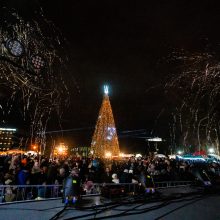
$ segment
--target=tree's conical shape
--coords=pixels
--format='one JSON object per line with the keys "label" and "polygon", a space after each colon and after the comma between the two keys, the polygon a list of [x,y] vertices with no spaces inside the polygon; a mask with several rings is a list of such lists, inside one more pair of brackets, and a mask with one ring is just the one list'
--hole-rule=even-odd
{"label": "tree's conical shape", "polygon": [[103,158],[107,156],[107,157],[114,156],[119,156],[119,152],[120,154],[118,139],[115,124],[111,106],[109,98],[108,93],[105,93],[104,95],[102,104],[99,113],[98,118],[93,136],[91,146],[91,151],[93,156]]}

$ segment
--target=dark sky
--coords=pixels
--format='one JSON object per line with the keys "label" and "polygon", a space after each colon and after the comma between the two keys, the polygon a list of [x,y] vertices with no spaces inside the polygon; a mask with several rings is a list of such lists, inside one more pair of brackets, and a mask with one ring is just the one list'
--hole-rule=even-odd
{"label": "dark sky", "polygon": [[[15,7],[25,15],[30,17],[36,8],[41,5],[47,18],[53,21],[67,39],[69,47],[67,52],[70,58],[68,69],[73,77],[70,84],[71,98],[71,105],[63,119],[62,125],[64,129],[94,126],[102,100],[102,87],[105,82],[110,85],[110,98],[118,131],[146,128],[148,132],[154,127],[156,118],[163,107],[168,105],[169,99],[165,100],[162,87],[165,79],[170,73],[170,69],[161,61],[167,58],[174,49],[182,49],[190,51],[203,51],[208,46],[216,50],[220,37],[219,25],[220,17],[218,1],[194,1],[190,0],[160,1],[131,1],[107,0],[101,1],[69,0],[42,0],[38,1],[18,0],[8,0],[5,4],[11,7]],[[154,135],[166,135],[168,120],[158,120]],[[146,144],[142,141],[132,139],[126,140],[120,139],[123,146],[129,143],[135,145]],[[89,143],[90,139],[86,137],[85,143]],[[57,126],[51,124],[51,129]],[[156,88],[149,91],[152,86]]]}

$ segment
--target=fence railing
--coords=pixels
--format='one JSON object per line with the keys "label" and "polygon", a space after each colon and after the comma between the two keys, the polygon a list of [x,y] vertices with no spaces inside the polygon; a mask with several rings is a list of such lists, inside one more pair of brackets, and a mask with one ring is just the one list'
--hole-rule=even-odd
{"label": "fence railing", "polygon": [[[0,185],[0,204],[2,203],[22,201],[28,201],[46,199],[53,199],[62,197],[63,191],[64,190],[62,185]],[[100,195],[105,187],[110,187],[115,188],[120,187],[125,189],[126,193],[130,193],[135,194],[137,193],[140,187],[140,183],[108,183],[106,184],[94,183],[90,189],[89,190],[85,190],[85,195],[87,196],[96,195]],[[178,187],[183,186],[187,186],[192,185],[193,182],[189,181],[171,181],[167,182],[156,182],[154,183],[155,187],[159,189],[164,188]]]}
{"label": "fence railing", "polygon": [[0,188],[0,203],[9,202],[20,201],[31,200],[35,200],[49,198],[57,198],[62,196],[62,185],[1,185]]}
{"label": "fence railing", "polygon": [[193,184],[193,182],[191,181],[164,181],[162,182],[155,182],[155,188],[170,188],[174,187],[189,186]]}
{"label": "fence railing", "polygon": [[134,193],[134,194],[139,190],[137,189],[141,186],[137,183],[103,183],[105,184],[101,183],[94,183],[91,189],[90,190],[86,190],[86,195],[91,195],[100,194],[102,193],[104,188],[107,187],[111,188],[111,187],[116,189],[120,187],[125,189],[126,193]]}

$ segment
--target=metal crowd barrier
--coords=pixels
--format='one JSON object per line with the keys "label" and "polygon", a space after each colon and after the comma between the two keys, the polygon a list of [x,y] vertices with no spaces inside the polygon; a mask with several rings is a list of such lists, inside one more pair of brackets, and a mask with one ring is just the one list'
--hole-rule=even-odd
{"label": "metal crowd barrier", "polygon": [[[63,190],[63,186],[61,185],[0,185],[0,204],[9,202],[28,201],[47,199],[52,199],[61,198],[62,196]],[[90,189],[85,191],[85,196],[100,195],[102,191],[103,187],[113,187],[117,186],[122,187],[126,190],[126,193],[135,194],[137,193],[140,186],[140,184],[138,183],[109,183],[105,184],[101,183],[94,183]],[[155,182],[155,188],[161,189],[162,188],[179,187],[184,186],[188,186],[192,185],[193,182],[189,181],[169,181],[167,182]]]}
{"label": "metal crowd barrier", "polygon": [[21,201],[27,201],[53,198],[57,198],[62,196],[62,185],[0,185],[0,203],[10,202]]}
{"label": "metal crowd barrier", "polygon": [[[102,184],[94,183],[94,184],[90,191],[87,192],[87,195],[101,194],[101,189],[105,186],[122,186],[126,188],[126,192],[136,194],[138,191],[139,186],[140,188],[140,184],[138,183],[120,183],[116,184],[114,183]],[[156,189],[169,188],[180,187],[189,186],[193,184],[193,182],[191,181],[166,181],[162,182],[154,182],[154,184]]]}
{"label": "metal crowd barrier", "polygon": [[193,184],[193,182],[191,181],[165,181],[163,182],[155,182],[155,188],[170,188],[174,187],[189,186]]}
{"label": "metal crowd barrier", "polygon": [[100,195],[102,191],[103,188],[106,187],[122,187],[127,191],[125,192],[135,194],[138,190],[139,184],[137,183],[94,183],[91,189],[87,191],[86,190],[86,195]]}

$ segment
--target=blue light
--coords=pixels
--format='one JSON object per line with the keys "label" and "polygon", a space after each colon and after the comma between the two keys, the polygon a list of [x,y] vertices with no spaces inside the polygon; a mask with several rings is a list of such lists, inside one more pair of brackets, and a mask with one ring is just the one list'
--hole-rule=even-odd
{"label": "blue light", "polygon": [[104,92],[107,96],[109,92],[109,87],[106,85],[104,85]]}

